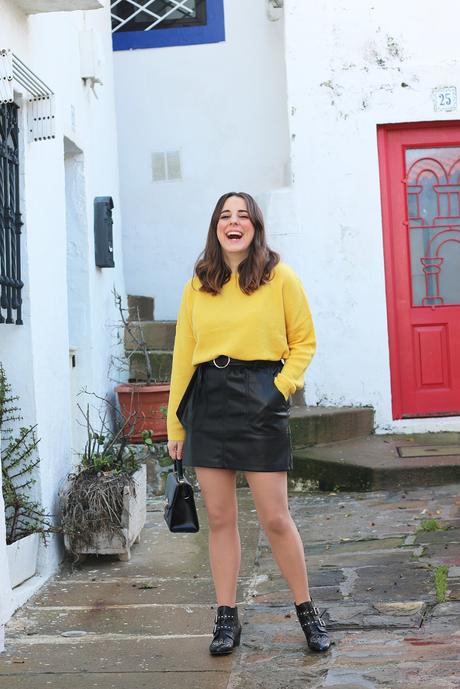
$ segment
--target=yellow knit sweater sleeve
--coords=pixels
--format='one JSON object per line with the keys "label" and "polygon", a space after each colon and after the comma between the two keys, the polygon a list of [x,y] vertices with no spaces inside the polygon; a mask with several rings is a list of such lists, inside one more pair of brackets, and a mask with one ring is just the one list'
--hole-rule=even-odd
{"label": "yellow knit sweater sleeve", "polygon": [[185,440],[185,430],[176,415],[176,410],[191,379],[195,369],[192,363],[193,354],[196,344],[193,334],[191,318],[193,293],[192,280],[189,280],[184,288],[177,320],[172,364],[170,392],[167,415],[167,432],[169,440]]}
{"label": "yellow knit sweater sleeve", "polygon": [[289,356],[285,358],[285,363],[282,370],[275,379],[278,388],[284,395],[286,399],[296,390],[303,387],[305,370],[310,363],[316,350],[316,337],[309,304],[301,280],[293,270],[284,264],[283,285],[282,289],[285,319],[286,336],[289,352]]}

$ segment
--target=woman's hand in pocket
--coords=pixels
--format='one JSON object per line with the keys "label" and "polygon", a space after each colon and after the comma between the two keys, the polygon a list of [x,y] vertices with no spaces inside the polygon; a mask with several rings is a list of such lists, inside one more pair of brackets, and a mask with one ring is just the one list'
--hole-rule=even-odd
{"label": "woman's hand in pocket", "polygon": [[288,404],[289,399],[287,401],[283,393],[277,386],[275,382],[275,379],[273,379],[273,386],[278,394],[278,395],[282,400],[285,403],[283,404]]}
{"label": "woman's hand in pocket", "polygon": [[170,440],[167,445],[169,454],[172,459],[182,460],[183,456],[183,449],[184,441],[178,441]]}

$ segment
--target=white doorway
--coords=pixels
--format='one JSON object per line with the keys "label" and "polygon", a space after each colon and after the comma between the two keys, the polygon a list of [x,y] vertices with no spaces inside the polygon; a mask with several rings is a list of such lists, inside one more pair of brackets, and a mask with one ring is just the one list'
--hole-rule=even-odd
{"label": "white doorway", "polygon": [[75,462],[77,453],[84,449],[86,433],[82,415],[78,408],[78,404],[85,409],[87,396],[78,393],[92,380],[91,369],[90,331],[91,327],[89,270],[90,264],[88,226],[85,186],[84,155],[82,151],[69,139],[64,137],[67,255],[67,286],[69,349],[69,365],[71,406],[72,450]]}

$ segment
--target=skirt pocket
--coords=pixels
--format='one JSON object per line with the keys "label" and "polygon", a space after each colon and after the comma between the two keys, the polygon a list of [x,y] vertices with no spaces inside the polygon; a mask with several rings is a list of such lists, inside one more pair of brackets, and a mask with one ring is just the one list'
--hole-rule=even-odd
{"label": "skirt pocket", "polygon": [[265,369],[250,371],[249,380],[250,393],[249,400],[250,410],[249,417],[249,421],[252,431],[257,434],[275,435],[288,432],[289,410],[289,403],[275,384],[274,379],[280,369],[278,366],[276,369]]}
{"label": "skirt pocket", "polygon": [[275,374],[272,379],[273,385],[278,395],[281,402],[287,407],[291,406],[290,405],[289,400],[286,400],[283,393],[279,390],[275,383],[274,379],[276,374]]}
{"label": "skirt pocket", "polygon": [[192,400],[199,375],[199,368],[197,367],[194,372],[176,410],[176,415],[181,424],[187,429],[190,424]]}

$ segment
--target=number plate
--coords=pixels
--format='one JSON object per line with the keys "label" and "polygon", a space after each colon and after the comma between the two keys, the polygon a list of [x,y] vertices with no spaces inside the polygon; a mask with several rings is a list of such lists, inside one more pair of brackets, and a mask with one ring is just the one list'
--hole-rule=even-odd
{"label": "number plate", "polygon": [[452,111],[457,109],[457,90],[455,86],[448,87],[441,87],[433,89],[433,97],[434,107],[435,111]]}

